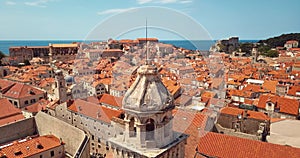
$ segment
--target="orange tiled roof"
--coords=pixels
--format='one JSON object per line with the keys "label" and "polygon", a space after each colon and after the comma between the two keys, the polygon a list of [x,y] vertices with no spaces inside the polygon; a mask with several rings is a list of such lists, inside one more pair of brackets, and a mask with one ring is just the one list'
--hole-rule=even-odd
{"label": "orange tiled roof", "polygon": [[298,95],[295,93],[300,92],[300,86],[298,85],[294,85],[296,86],[291,86],[288,91],[287,94],[293,96],[299,96],[299,93]]}
{"label": "orange tiled roof", "polygon": [[289,51],[295,51],[300,52],[300,48],[290,48]]}
{"label": "orange tiled roof", "polygon": [[6,98],[2,98],[1,100],[0,98],[0,126],[14,122],[20,120],[24,119],[24,117],[20,109],[14,107]]}
{"label": "orange tiled roof", "polygon": [[252,96],[253,92],[249,91],[241,90],[231,89],[229,93],[231,97],[232,96],[237,96],[241,97],[250,98]]}
{"label": "orange tiled roof", "polygon": [[55,83],[55,79],[53,78],[45,78],[41,80],[38,84],[38,86],[44,88],[42,87],[46,87],[54,83]]}
{"label": "orange tiled roof", "polygon": [[259,92],[265,92],[265,90],[259,85],[250,84],[246,84],[244,88],[242,89],[246,91]]}
{"label": "orange tiled roof", "polygon": [[51,45],[52,47],[63,48],[73,47],[77,47],[80,45],[76,44],[53,44]]}
{"label": "orange tiled roof", "polygon": [[271,102],[275,104],[275,107],[279,108],[279,110],[282,114],[283,113],[294,115],[298,115],[299,113],[299,101],[295,99],[286,98],[284,97],[267,94],[266,94],[259,96],[259,101],[257,106],[258,108],[265,109],[266,105],[267,102]]}
{"label": "orange tiled roof", "polygon": [[[158,41],[158,39],[156,38],[147,38],[148,41]],[[137,38],[138,41],[146,41],[146,38]]]}
{"label": "orange tiled roof", "polygon": [[181,91],[181,87],[182,86],[178,85],[176,81],[167,79],[167,77],[163,77],[165,78],[162,78],[162,81],[163,83],[172,95],[175,95],[180,89]]}
{"label": "orange tiled roof", "polygon": [[236,82],[233,80],[231,80],[226,82],[228,83],[226,84],[231,85],[241,85],[241,83],[240,82]]}
{"label": "orange tiled roof", "polygon": [[37,95],[45,93],[44,92],[29,85],[24,84],[20,83],[15,83],[13,87],[8,90],[8,91],[3,94],[3,96],[13,98],[23,98],[32,96]]}
{"label": "orange tiled roof", "polygon": [[14,82],[8,80],[0,79],[0,89],[2,93],[4,92],[14,85]]}
{"label": "orange tiled roof", "polygon": [[192,111],[180,110],[173,110],[174,119],[173,120],[173,127],[174,131],[181,133],[184,133],[189,135],[186,146],[185,147],[185,157],[189,158],[193,157],[198,143],[198,141],[201,135],[200,133],[203,132],[206,126],[207,116],[201,113]]}
{"label": "orange tiled roof", "polygon": [[285,44],[289,44],[298,43],[298,41],[296,40],[290,40],[285,42],[287,43]]}
{"label": "orange tiled roof", "polygon": [[221,134],[209,132],[200,137],[198,144],[197,151],[206,155],[214,157],[225,158],[262,158],[262,157],[269,158],[281,158],[285,157],[292,158],[300,158],[300,149],[287,146],[280,145],[263,142],[247,139]]}
{"label": "orange tiled roof", "polygon": [[110,124],[112,117],[117,117],[123,112],[120,110],[116,110],[104,107],[94,103],[85,101],[80,99],[76,99],[68,108],[68,109],[74,112],[76,112],[92,118],[96,120],[99,120],[106,123]]}
{"label": "orange tiled roof", "polygon": [[[231,115],[238,116],[239,114],[243,116],[244,113],[245,115],[245,110],[237,108],[231,107],[225,107],[221,109],[221,113],[223,114],[227,114]],[[270,120],[270,118],[268,116],[261,112],[251,111],[252,110],[247,110],[247,118],[250,118],[260,120]]]}
{"label": "orange tiled roof", "polygon": [[[58,138],[52,135],[47,135],[43,136],[40,136],[35,138],[29,139],[24,140],[26,141],[21,142],[16,141],[6,147],[5,147],[0,150],[0,157],[4,155],[5,153],[6,157],[11,158],[11,157],[18,158],[29,157],[34,155],[38,153],[44,152],[46,151],[60,146],[63,145]],[[37,145],[38,144],[42,146],[42,148],[38,148]],[[20,153],[20,155],[15,155],[16,151]]]}
{"label": "orange tiled roof", "polygon": [[109,94],[104,93],[99,100],[99,103],[107,104],[112,106],[119,107],[119,109],[122,105],[122,99],[124,98],[120,97],[116,97]]}
{"label": "orange tiled roof", "polygon": [[[9,99],[3,98],[1,98],[0,101],[0,120],[1,120],[0,122],[4,123],[9,123],[9,121],[8,120],[4,121],[4,119],[6,119],[12,116],[17,116],[19,117],[16,117],[22,119],[25,117],[22,114],[21,110],[13,106],[8,100]],[[18,115],[22,116],[20,118]],[[15,119],[14,121],[16,121]],[[1,126],[1,123],[0,124]]]}
{"label": "orange tiled roof", "polygon": [[276,87],[278,83],[278,81],[275,81],[265,80],[262,86],[263,88],[271,91],[271,93],[275,94],[276,92]]}
{"label": "orange tiled roof", "polygon": [[43,99],[42,99],[37,102],[29,106],[25,107],[25,110],[29,112],[36,113],[42,110],[45,110],[47,106],[50,102],[50,101]]}

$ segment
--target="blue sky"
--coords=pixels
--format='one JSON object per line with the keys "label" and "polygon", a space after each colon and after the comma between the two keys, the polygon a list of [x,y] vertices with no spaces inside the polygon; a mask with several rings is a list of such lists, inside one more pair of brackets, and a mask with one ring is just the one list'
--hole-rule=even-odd
{"label": "blue sky", "polygon": [[[231,36],[238,36],[242,39],[262,39],[283,34],[283,33],[300,32],[300,22],[299,18],[300,12],[299,8],[300,4],[300,0],[111,0],[107,1],[101,0],[0,0],[0,40],[23,39],[84,39],[88,37],[91,32],[97,28],[101,27],[103,23],[115,18],[118,22],[114,21],[114,29],[109,27],[103,27],[102,31],[108,34],[112,33],[126,22],[131,23],[135,20],[129,13],[127,18],[117,20],[115,14],[122,14],[130,9],[151,6],[155,6],[169,8],[174,12],[176,11],[182,13],[188,19],[193,19],[198,24],[202,26],[203,31],[207,31],[212,39],[218,39],[227,38]],[[181,23],[182,19],[175,17],[169,17],[164,14],[160,17],[155,17],[151,18],[151,14],[147,18],[151,26],[152,19],[153,23],[168,23],[181,28],[185,28],[188,33],[196,30],[187,24],[185,25]],[[151,36],[158,36],[163,39],[178,39],[182,38],[174,34],[170,34],[164,31],[150,27]],[[142,35],[142,30],[137,28],[136,30],[117,37],[121,38],[134,38]],[[181,35],[186,33],[180,33]]]}

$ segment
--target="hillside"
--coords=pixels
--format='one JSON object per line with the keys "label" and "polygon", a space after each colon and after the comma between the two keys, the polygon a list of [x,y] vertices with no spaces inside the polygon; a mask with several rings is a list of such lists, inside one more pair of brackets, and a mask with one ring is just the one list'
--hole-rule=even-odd
{"label": "hillside", "polygon": [[289,40],[295,40],[300,41],[300,33],[292,33],[290,34],[283,34],[279,36],[271,38],[265,40],[261,40],[257,43],[266,43],[269,47],[274,48],[278,46],[284,46],[285,42]]}

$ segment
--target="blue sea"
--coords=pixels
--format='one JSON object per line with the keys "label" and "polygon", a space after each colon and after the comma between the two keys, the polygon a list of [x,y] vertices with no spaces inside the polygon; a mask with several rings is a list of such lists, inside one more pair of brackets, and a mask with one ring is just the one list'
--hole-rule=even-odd
{"label": "blue sea", "polygon": [[[67,43],[78,42],[83,42],[88,43],[92,41],[72,40],[0,40],[0,51],[4,52],[5,54],[9,54],[9,47],[16,46],[47,46],[50,44],[48,43],[57,44]],[[191,50],[209,50],[209,49],[215,42],[215,40],[210,40],[212,41],[206,40],[197,41],[179,40],[160,40],[159,42],[165,43],[167,44],[171,44],[177,47],[180,47]],[[258,41],[256,40],[240,40],[242,43],[247,42],[254,43]]]}

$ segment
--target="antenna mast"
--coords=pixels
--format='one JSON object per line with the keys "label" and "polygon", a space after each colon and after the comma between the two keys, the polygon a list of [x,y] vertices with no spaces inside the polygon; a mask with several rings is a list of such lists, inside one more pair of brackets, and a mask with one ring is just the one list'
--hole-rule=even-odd
{"label": "antenna mast", "polygon": [[147,37],[148,37],[147,33],[148,35],[147,31],[148,27],[147,29],[147,17],[146,19],[146,31],[145,29],[146,33],[145,31],[146,34],[146,65],[149,65],[148,52],[148,38]]}

